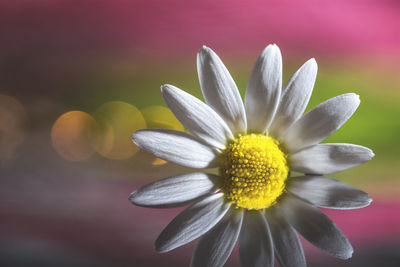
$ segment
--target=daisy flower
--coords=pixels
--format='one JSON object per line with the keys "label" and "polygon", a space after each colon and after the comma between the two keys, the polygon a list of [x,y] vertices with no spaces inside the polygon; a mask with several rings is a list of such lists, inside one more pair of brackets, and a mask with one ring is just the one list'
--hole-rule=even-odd
{"label": "daisy flower", "polygon": [[[274,255],[282,266],[306,266],[305,256],[296,231],[311,243],[323,251],[337,258],[346,259],[352,256],[353,248],[343,233],[318,207],[337,209],[356,209],[369,205],[372,200],[366,193],[339,181],[323,176],[350,168],[370,160],[374,155],[370,149],[358,145],[342,143],[320,143],[344,124],[352,115],[360,104],[359,96],[353,93],[339,95],[318,105],[303,115],[314,86],[318,66],[314,59],[308,60],[290,79],[282,90],[282,59],[280,49],[275,45],[269,45],[263,51],[256,62],[250,76],[243,103],[235,82],[220,59],[210,48],[203,46],[197,54],[197,67],[201,89],[206,103],[171,85],[162,85],[161,92],[167,104],[177,118],[190,133],[161,129],[139,130],[132,135],[134,143],[144,150],[166,161],[195,169],[218,168],[218,175],[196,172],[170,177],[147,185],[130,194],[130,201],[138,206],[162,208],[190,205],[171,221],[155,241],[155,249],[159,252],[168,252],[200,237],[191,261],[191,266],[223,266],[238,240],[241,266],[274,266]],[[293,177],[293,172],[305,175]]]}

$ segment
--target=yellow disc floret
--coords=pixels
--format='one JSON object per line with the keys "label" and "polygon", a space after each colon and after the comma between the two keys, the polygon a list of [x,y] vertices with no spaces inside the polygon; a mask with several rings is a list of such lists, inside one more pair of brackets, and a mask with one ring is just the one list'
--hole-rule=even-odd
{"label": "yellow disc floret", "polygon": [[288,176],[289,170],[286,156],[279,146],[279,142],[267,135],[263,134],[251,134],[238,137],[228,143],[226,149],[221,153],[220,173],[223,178],[222,187],[221,188],[228,200],[234,203],[238,207],[249,209],[262,209],[271,206],[282,193],[285,188],[285,182]]}

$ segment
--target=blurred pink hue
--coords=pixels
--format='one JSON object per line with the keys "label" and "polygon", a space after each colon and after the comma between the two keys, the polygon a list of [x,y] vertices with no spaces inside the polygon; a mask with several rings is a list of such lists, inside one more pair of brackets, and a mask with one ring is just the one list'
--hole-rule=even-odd
{"label": "blurred pink hue", "polygon": [[[66,251],[76,250],[85,255],[91,255],[103,260],[112,259],[118,261],[134,262],[140,266],[163,264],[185,266],[189,261],[194,248],[194,242],[165,255],[156,253],[153,246],[155,239],[161,231],[182,208],[172,209],[152,209],[137,207],[127,201],[127,197],[138,185],[122,181],[90,180],[85,181],[77,180],[64,180],[56,185],[42,183],[43,189],[39,191],[26,192],[13,202],[11,209],[9,201],[0,197],[0,215],[2,219],[0,223],[0,235],[6,240],[10,238],[24,242],[31,240],[40,240]],[[324,208],[323,212],[329,216],[347,236],[358,253],[364,246],[373,245],[396,240],[400,237],[400,216],[398,212],[400,205],[398,200],[382,202],[373,202],[368,208],[348,211],[328,210]],[[304,241],[307,258],[314,254],[318,258],[325,255]],[[237,250],[230,261],[238,262]],[[67,189],[61,192],[59,188]],[[356,253],[354,257],[361,257]],[[6,233],[1,229],[7,229]]]}
{"label": "blurred pink hue", "polygon": [[143,0],[129,1],[125,0],[105,1],[72,0],[68,1],[21,1],[5,0],[0,3],[0,32],[3,39],[0,45],[18,49],[22,46],[34,47],[39,51],[46,47],[47,52],[79,50],[90,52],[94,50],[136,52],[162,54],[168,51],[194,51],[204,44],[223,50],[260,50],[268,43],[277,43],[286,51],[312,51],[328,55],[340,53],[362,55],[379,54],[389,57],[400,57],[400,2],[393,0],[343,0],[331,1],[309,0],[292,1],[284,0],[256,0],[248,1],[234,0],[206,1],[156,0],[151,1]]}
{"label": "blurred pink hue", "polygon": [[370,206],[364,209],[353,210],[349,211],[324,210],[324,213],[331,217],[336,224],[343,229],[349,239],[358,244],[361,243],[372,243],[379,240],[386,240],[395,239],[400,237],[400,214],[398,211],[400,207],[400,204],[398,199],[391,200],[372,202]]}

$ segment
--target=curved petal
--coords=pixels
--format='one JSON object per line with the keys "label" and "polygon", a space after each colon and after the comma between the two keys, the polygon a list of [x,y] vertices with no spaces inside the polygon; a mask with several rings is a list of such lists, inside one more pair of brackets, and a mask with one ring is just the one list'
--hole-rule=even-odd
{"label": "curved petal", "polygon": [[351,186],[331,178],[320,176],[312,176],[308,176],[291,178],[287,189],[292,193],[301,198],[304,199],[313,204],[320,207],[335,209],[355,209],[364,207],[369,205],[372,201],[368,194]]}
{"label": "curved petal", "polygon": [[189,134],[182,132],[163,129],[148,129],[146,130],[140,130],[135,132],[132,136],[134,143],[142,149],[164,160],[184,166],[194,168],[208,168],[216,166],[216,151],[210,147],[200,142]]}
{"label": "curved petal", "polygon": [[353,252],[353,249],[349,241],[336,225],[334,222],[333,222],[316,207],[301,200],[289,194],[284,198],[280,207],[281,207],[285,217],[292,226],[306,239],[311,243],[323,251],[335,257],[342,259],[347,259],[351,257]]}
{"label": "curved petal", "polygon": [[171,85],[163,85],[161,91],[166,103],[178,119],[186,129],[201,140],[210,145],[224,150],[227,139],[233,138],[232,133],[227,125],[215,111],[206,104],[193,96]]}
{"label": "curved petal", "polygon": [[290,226],[279,210],[279,206],[277,207],[273,207],[266,210],[266,216],[269,223],[274,245],[274,249],[276,257],[281,267],[306,267],[306,262],[304,252],[299,238],[297,234],[294,229]]}
{"label": "curved petal", "polygon": [[314,57],[303,64],[290,79],[285,86],[281,95],[280,103],[269,131],[275,136],[279,137],[297,120],[298,120],[305,110],[311,96],[316,78],[318,67]]}
{"label": "curved petal", "polygon": [[306,147],[314,145],[322,141],[338,129],[350,118],[357,108],[360,102],[359,96],[353,93],[350,93],[337,96],[326,101],[320,104],[307,113],[290,127],[282,138],[288,150],[293,153]]}
{"label": "curved petal", "polygon": [[186,209],[173,219],[161,233],[155,243],[156,252],[166,252],[186,244],[203,235],[216,225],[226,213],[231,205],[224,203],[223,194],[219,193],[210,196],[194,204]]}
{"label": "curved petal", "polygon": [[282,82],[282,57],[279,48],[274,44],[266,47],[257,60],[254,66],[249,79],[245,96],[245,107],[248,126],[248,130],[254,132],[265,132],[268,128],[272,120],[277,109],[281,92]]}
{"label": "curved petal", "polygon": [[197,55],[197,67],[200,84],[206,103],[214,109],[228,124],[234,135],[241,133],[246,132],[246,118],[244,106],[240,94],[234,81],[226,68],[218,56],[210,48],[203,46],[199,51]]}
{"label": "curved petal", "polygon": [[356,166],[371,160],[374,154],[370,149],[362,146],[351,144],[340,144],[342,143],[331,144],[325,143],[327,144],[319,144],[295,153],[291,156],[291,170],[302,173],[313,174],[329,174],[339,172]]}
{"label": "curved petal", "polygon": [[242,223],[243,216],[243,212],[232,207],[230,209],[224,217],[215,227],[202,237],[197,245],[196,249],[192,258],[191,265],[193,267],[223,266],[229,257],[237,241]]}
{"label": "curved petal", "polygon": [[239,247],[240,261],[242,266],[250,267],[255,266],[270,266],[274,266],[274,256],[273,245],[271,236],[268,224],[265,218],[259,211],[251,210],[247,210],[244,217],[244,220],[239,240]]}
{"label": "curved petal", "polygon": [[163,179],[142,187],[131,194],[129,199],[134,205],[149,207],[173,207],[185,205],[205,195],[216,191],[217,189],[216,184],[219,177],[210,174],[200,173],[190,173]]}

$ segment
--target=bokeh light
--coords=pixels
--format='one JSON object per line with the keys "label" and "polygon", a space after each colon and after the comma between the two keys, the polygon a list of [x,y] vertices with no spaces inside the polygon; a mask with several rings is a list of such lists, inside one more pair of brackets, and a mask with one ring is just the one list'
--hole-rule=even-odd
{"label": "bokeh light", "polygon": [[26,111],[22,104],[16,99],[8,95],[0,94],[0,161],[4,161],[12,159],[15,154],[17,147],[21,144],[24,139],[26,135],[27,128],[28,118]]}
{"label": "bokeh light", "polygon": [[146,123],[140,111],[134,106],[122,101],[112,101],[104,104],[97,109],[93,114],[96,120],[100,124],[93,143],[94,148],[101,156],[111,159],[118,160],[127,159],[133,156],[139,149],[132,141],[131,136],[136,130],[146,128]]}
{"label": "bokeh light", "polygon": [[147,127],[150,128],[163,128],[181,131],[185,130],[184,129],[184,128],[180,122],[179,122],[171,111],[171,110],[165,107],[161,106],[150,106],[143,109],[142,108],[142,113],[147,123]]}
{"label": "bokeh light", "polygon": [[98,128],[97,122],[95,120],[90,114],[80,111],[70,111],[60,116],[55,122],[51,130],[51,136],[53,147],[64,159],[72,161],[80,161],[87,160],[94,152],[92,145],[92,140]]}

